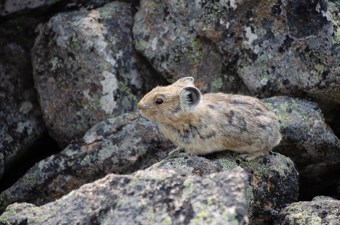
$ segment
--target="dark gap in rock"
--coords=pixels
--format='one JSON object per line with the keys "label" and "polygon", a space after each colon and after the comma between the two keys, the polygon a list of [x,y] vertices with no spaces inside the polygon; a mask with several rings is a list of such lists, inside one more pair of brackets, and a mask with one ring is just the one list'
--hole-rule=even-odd
{"label": "dark gap in rock", "polygon": [[42,137],[35,142],[27,152],[29,153],[20,159],[10,168],[6,171],[3,177],[0,181],[0,193],[10,187],[19,179],[36,163],[48,157],[61,151],[56,142],[46,133]]}
{"label": "dark gap in rock", "polygon": [[329,171],[333,171],[325,174],[320,175],[321,177],[318,181],[309,179],[311,178],[300,176],[299,183],[299,201],[309,201],[313,199],[314,197],[319,196],[328,196],[340,200],[340,193],[339,186],[340,176],[338,180],[336,179],[339,169],[340,171],[340,166],[336,166]]}
{"label": "dark gap in rock", "polygon": [[323,110],[323,111],[325,118],[326,122],[331,128],[337,137],[340,139],[340,104],[336,104],[332,109],[327,111]]}
{"label": "dark gap in rock", "polygon": [[314,197],[319,196],[327,196],[335,198],[340,200],[340,196],[338,192],[337,193],[337,188],[336,183],[333,184],[326,187],[321,187],[318,185],[314,183],[306,182],[301,181],[301,179],[300,178],[301,183],[300,182],[299,195],[299,201],[311,201]]}

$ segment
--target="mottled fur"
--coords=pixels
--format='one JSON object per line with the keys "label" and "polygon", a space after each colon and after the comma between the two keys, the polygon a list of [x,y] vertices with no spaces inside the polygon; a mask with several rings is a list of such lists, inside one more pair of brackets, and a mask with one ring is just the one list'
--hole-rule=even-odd
{"label": "mottled fur", "polygon": [[[229,150],[244,154],[248,159],[252,159],[262,155],[266,155],[271,149],[279,143],[281,139],[281,135],[279,131],[279,123],[276,115],[267,108],[259,99],[247,96],[235,95],[219,93],[212,93],[201,95],[197,88],[193,85],[193,78],[188,77],[180,79],[171,85],[163,87],[157,87],[144,96],[138,104],[138,108],[143,116],[157,123],[162,133],[175,144],[186,151],[191,153],[202,155],[218,151]],[[161,104],[156,103],[157,98],[162,100]]]}

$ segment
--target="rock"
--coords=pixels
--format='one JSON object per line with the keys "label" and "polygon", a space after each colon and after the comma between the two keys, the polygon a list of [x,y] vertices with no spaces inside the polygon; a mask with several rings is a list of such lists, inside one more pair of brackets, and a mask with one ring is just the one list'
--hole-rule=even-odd
{"label": "rock", "polygon": [[[238,26],[244,26],[244,38],[242,42],[245,45],[238,50],[245,52],[238,61],[239,74],[252,93],[263,96],[270,96],[284,94],[305,97],[306,95],[316,98],[321,101],[328,101],[340,103],[340,94],[339,89],[340,85],[339,68],[340,62],[337,52],[339,52],[339,41],[337,37],[337,27],[336,23],[332,18],[332,14],[337,14],[337,10],[333,3],[324,0],[310,1],[305,1],[301,0],[297,1],[288,0],[280,1],[278,0],[264,3],[252,2],[252,6],[247,6],[256,8],[251,11],[244,11],[243,16],[249,13],[248,18]],[[304,13],[298,11],[303,8]],[[228,43],[229,39],[224,42]]]}
{"label": "rock", "polygon": [[340,199],[340,178],[338,178],[338,179],[335,186],[335,194],[336,194],[338,199]]}
{"label": "rock", "polygon": [[[43,0],[45,1],[39,0],[3,0],[0,5],[0,17],[7,17],[11,16],[14,17],[20,14],[28,14],[33,15],[47,13],[53,7],[58,8],[62,11],[69,10],[79,9],[83,7],[89,8],[93,8],[100,7],[112,0],[74,0],[70,1],[66,0]],[[124,2],[133,2],[133,0],[127,0]]]}
{"label": "rock", "polygon": [[250,224],[270,224],[276,217],[275,213],[281,210],[287,204],[297,201],[298,197],[298,174],[292,161],[288,158],[277,153],[273,153],[265,157],[262,157],[249,162],[242,161],[237,157],[237,153],[227,152],[228,151],[207,156],[207,158],[184,153],[171,157],[165,159],[147,169],[150,171],[161,169],[175,170],[178,173],[184,175],[205,175],[231,169],[240,166],[247,172],[249,179],[249,185],[246,194],[247,201],[249,212],[249,216]]}
{"label": "rock", "polygon": [[337,137],[325,122],[323,115],[317,104],[306,100],[288,97],[271,97],[262,101],[276,113],[279,118],[281,125],[281,131],[283,138],[280,144],[275,150],[291,158],[294,162],[299,172],[303,187],[309,193],[305,193],[307,196],[315,194],[315,190],[323,190],[334,184],[338,178],[338,174],[333,172],[340,170],[340,141]]}
{"label": "rock", "polygon": [[319,224],[332,224],[336,225],[339,224],[340,218],[340,210],[339,212],[340,204],[340,200],[316,200],[318,201],[304,202],[299,202],[293,203],[289,205],[280,212],[279,217],[276,224],[287,225],[292,225]]}
{"label": "rock", "polygon": [[154,86],[149,79],[152,73],[147,64],[134,50],[131,31],[133,22],[131,5],[123,2],[115,2],[104,5],[104,7],[89,11],[83,10],[57,14],[49,20],[49,22],[41,26],[32,51],[33,75],[45,121],[51,136],[59,143],[61,147],[65,147],[72,139],[82,137],[89,128],[98,122],[112,116],[116,116],[122,113],[135,110],[137,101],[149,85]]}
{"label": "rock", "polygon": [[84,184],[95,180],[104,176],[109,173],[130,173],[139,169],[145,168],[167,156],[166,150],[172,147],[160,134],[156,125],[140,117],[135,113],[130,113],[114,118],[108,119],[99,123],[88,131],[82,139],[72,143],[60,153],[51,156],[33,166],[29,171],[12,186],[0,194],[0,213],[8,205],[14,202],[27,202],[39,205],[52,201],[79,187]]}
{"label": "rock", "polygon": [[212,174],[203,178],[198,176],[182,176],[170,170],[140,171],[132,175],[117,175],[111,174],[91,184],[87,184],[58,200],[39,207],[25,203],[16,203],[8,207],[5,213],[0,216],[0,224],[7,224],[78,224],[184,224],[247,224],[248,220],[245,198],[245,193],[247,176],[241,168],[236,168],[230,171]]}
{"label": "rock", "polygon": [[[35,141],[41,137],[46,130],[39,105],[37,100],[32,78],[32,69],[30,59],[29,45],[33,43],[34,38],[33,33],[29,31],[39,21],[25,17],[26,22],[21,19],[14,21],[7,21],[1,24],[0,29],[0,122],[1,120],[0,131],[0,187],[4,183],[2,179],[12,168],[18,167],[19,161],[30,155],[29,149]],[[19,22],[23,23],[14,30],[9,29]]]}
{"label": "rock", "polygon": [[219,164],[217,164],[205,157],[201,157],[193,154],[185,153],[180,153],[178,154],[172,155],[146,169],[149,171],[160,169],[164,169],[173,170],[182,175],[194,175],[205,176],[214,173],[221,172],[223,167]]}
{"label": "rock", "polygon": [[[340,102],[340,83],[339,70],[340,60],[338,56],[339,48],[339,34],[337,26],[339,19],[337,3],[320,0],[310,2],[301,0],[297,1],[288,0],[260,1],[234,1],[230,0],[216,1],[170,1],[142,0],[139,10],[135,16],[133,31],[135,39],[135,46],[170,83],[182,75],[193,75],[198,82],[199,87],[205,91],[210,90],[222,90],[227,92],[235,90],[231,84],[233,80],[241,90],[245,84],[252,94],[264,97],[286,94],[305,97],[305,93],[321,101]],[[305,13],[301,14],[300,9],[304,9]],[[244,82],[239,81],[240,76]]]}
{"label": "rock", "polygon": [[[205,3],[185,0],[180,2],[176,1],[171,1],[141,0],[139,9],[135,16],[133,30],[135,48],[145,56],[151,63],[154,68],[170,83],[174,82],[179,78],[185,76],[192,76],[196,79],[196,84],[203,92],[210,91],[218,91],[225,90],[236,93],[248,93],[247,89],[236,73],[235,61],[235,57],[230,58],[221,53],[212,42],[205,37],[201,37],[199,33],[203,23],[211,22],[218,23],[218,17],[222,12],[216,12],[217,15],[213,15],[212,9],[205,9],[209,2]],[[228,65],[227,62],[233,62]]]}
{"label": "rock", "polygon": [[[26,98],[28,99],[13,98],[15,97],[1,98],[0,96],[0,119],[1,123],[0,132],[0,181],[4,175],[11,171],[11,169],[17,167],[19,162],[24,158],[30,155],[30,147],[40,138],[41,138],[46,130],[44,124],[39,106],[31,97]],[[26,92],[29,96],[29,90]]]}
{"label": "rock", "polygon": [[316,196],[312,199],[312,201],[316,201],[331,200],[337,200],[329,196]]}
{"label": "rock", "polygon": [[25,10],[30,9],[34,9],[36,8],[49,6],[55,3],[56,3],[56,1],[50,0],[45,1],[37,0],[4,0],[1,5],[0,12],[0,16],[4,16],[8,15]]}

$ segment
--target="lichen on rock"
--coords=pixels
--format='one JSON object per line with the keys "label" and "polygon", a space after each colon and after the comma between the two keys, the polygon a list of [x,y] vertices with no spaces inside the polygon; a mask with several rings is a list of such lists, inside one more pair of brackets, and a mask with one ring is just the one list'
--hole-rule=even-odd
{"label": "lichen on rock", "polygon": [[31,224],[110,224],[114,223],[121,224],[207,224],[215,223],[220,224],[247,224],[248,220],[244,194],[246,186],[247,175],[240,167],[233,170],[215,173],[205,177],[193,176],[182,176],[170,170],[140,171],[132,175],[117,175],[111,174],[92,183],[87,184],[56,201],[38,207],[34,205],[25,203],[16,203],[8,207],[6,211],[0,217],[0,224],[21,224],[25,221]]}
{"label": "lichen on rock", "polygon": [[45,121],[51,136],[64,148],[72,139],[80,137],[94,124],[113,115],[116,116],[122,113],[135,110],[138,97],[141,97],[143,90],[153,82],[147,82],[153,71],[147,67],[144,60],[136,53],[133,47],[131,28],[133,21],[130,4],[121,2],[113,2],[100,8],[88,11],[84,10],[61,13],[54,16],[45,24],[41,25],[32,51],[33,75]]}
{"label": "lichen on rock", "polygon": [[308,224],[312,225],[325,224],[338,224],[340,220],[340,210],[339,212],[340,204],[340,200],[315,200],[310,202],[299,202],[293,203],[284,208],[280,213],[277,221],[276,222],[277,224],[288,225],[299,225]]}
{"label": "lichen on rock", "polygon": [[166,169],[173,170],[180,174],[187,175],[195,175],[206,176],[212,173],[231,170],[239,166],[243,168],[247,173],[249,178],[246,193],[247,206],[249,214],[249,220],[251,224],[269,224],[277,218],[274,212],[278,212],[288,204],[298,200],[298,174],[292,161],[288,158],[277,153],[273,153],[267,156],[246,162],[239,158],[236,153],[226,151],[205,157],[196,156],[191,154],[183,153],[165,159],[147,169],[150,171],[161,169]]}
{"label": "lichen on rock", "polygon": [[281,131],[283,138],[279,146],[276,147],[275,150],[291,158],[294,162],[300,174],[300,179],[304,181],[303,186],[307,188],[312,193],[315,188],[321,190],[332,184],[338,179],[338,175],[331,171],[337,171],[340,167],[340,141],[325,121],[324,117],[320,109],[316,103],[301,99],[283,96],[264,99],[262,100],[269,108],[275,112],[279,119],[281,124]]}
{"label": "lichen on rock", "polygon": [[90,129],[84,136],[82,140],[75,141],[69,145],[62,151],[43,160],[36,164],[21,178],[12,186],[0,194],[0,211],[4,211],[5,207],[14,202],[27,202],[39,205],[52,201],[62,196],[86,183],[91,182],[104,176],[109,173],[129,173],[149,166],[163,158],[165,158],[169,149],[173,146],[161,136],[155,124],[142,118],[134,112],[102,121]]}

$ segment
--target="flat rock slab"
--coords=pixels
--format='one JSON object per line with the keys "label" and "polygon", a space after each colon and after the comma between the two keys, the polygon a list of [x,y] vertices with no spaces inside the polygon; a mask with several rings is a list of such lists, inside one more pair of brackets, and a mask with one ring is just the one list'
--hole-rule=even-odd
{"label": "flat rock slab", "polygon": [[0,216],[0,224],[10,224],[14,225],[25,224],[116,224],[128,225],[139,224],[222,224],[247,224],[248,220],[245,193],[247,182],[247,174],[239,167],[232,170],[213,174],[203,178],[199,176],[182,176],[170,170],[139,171],[132,175],[117,175],[111,174],[95,182],[87,184],[58,200],[39,207],[25,203],[16,203],[8,207],[5,213]]}

